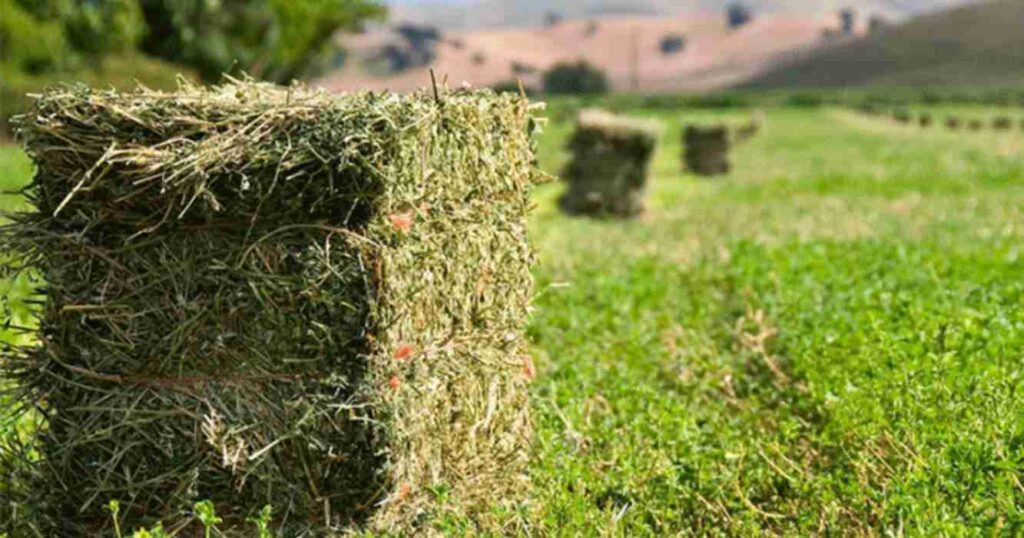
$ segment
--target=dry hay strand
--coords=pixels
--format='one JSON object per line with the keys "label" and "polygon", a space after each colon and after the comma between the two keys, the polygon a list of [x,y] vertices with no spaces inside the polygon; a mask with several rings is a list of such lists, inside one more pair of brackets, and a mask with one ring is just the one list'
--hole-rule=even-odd
{"label": "dry hay strand", "polygon": [[1010,130],[1013,128],[1013,121],[1010,117],[1006,116],[1000,116],[993,119],[992,124],[992,129],[1001,131]]}
{"label": "dry hay strand", "polygon": [[959,117],[955,116],[948,116],[945,120],[945,126],[950,130],[960,130],[963,126],[963,121]]}
{"label": "dry hay strand", "polygon": [[558,203],[566,213],[577,215],[632,217],[641,213],[644,208],[644,197],[650,161],[658,141],[658,128],[654,123],[615,115],[601,110],[587,109],[579,113],[576,130],[567,144],[573,156],[561,175],[568,188]]}
{"label": "dry hay strand", "polygon": [[106,501],[118,498],[125,530],[163,521],[168,528],[191,536],[193,502],[212,499],[230,535],[250,535],[240,524],[268,503],[282,535],[321,535],[360,527],[386,533],[412,533],[439,510],[436,492],[445,491],[445,510],[466,516],[487,530],[494,507],[523,501],[531,426],[526,388],[531,371],[524,334],[531,292],[531,253],[525,231],[531,186],[542,177],[533,165],[534,106],[518,95],[463,91],[412,95],[361,93],[336,98],[298,86],[285,89],[242,80],[206,90],[185,85],[176,93],[94,91],[80,86],[45,91],[18,127],[38,171],[27,192],[36,210],[18,214],[1,232],[8,274],[28,271],[40,278],[37,345],[5,348],[0,360],[4,380],[14,382],[14,401],[46,419],[32,443],[33,457],[14,465],[9,451],[0,460],[22,471],[6,485],[22,502],[0,509],[24,535],[77,536],[110,532]]}
{"label": "dry hay strand", "polygon": [[685,168],[696,175],[711,176],[727,174],[731,169],[729,154],[732,145],[727,127],[721,124],[711,125],[700,125],[692,124],[685,127],[683,134],[683,142],[684,150],[683,159]]}

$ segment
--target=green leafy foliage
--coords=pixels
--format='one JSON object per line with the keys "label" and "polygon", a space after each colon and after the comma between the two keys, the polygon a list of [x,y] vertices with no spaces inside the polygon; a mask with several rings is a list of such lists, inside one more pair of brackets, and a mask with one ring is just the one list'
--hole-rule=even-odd
{"label": "green leafy foliage", "polygon": [[[65,67],[68,62],[67,56],[70,51],[63,29],[59,23],[37,19],[32,12],[26,9],[15,0],[0,0],[0,11],[4,15],[0,19],[0,65],[6,66],[10,70],[32,74],[52,72]],[[39,46],[43,42],[47,46]]]}
{"label": "green leafy foliage", "polygon": [[149,31],[142,48],[152,54],[195,67],[206,81],[216,81],[225,72],[245,71],[256,77],[282,82],[307,74],[318,65],[317,61],[326,51],[336,31],[356,29],[363,21],[383,16],[383,7],[371,0],[222,0],[144,0],[141,5]]}

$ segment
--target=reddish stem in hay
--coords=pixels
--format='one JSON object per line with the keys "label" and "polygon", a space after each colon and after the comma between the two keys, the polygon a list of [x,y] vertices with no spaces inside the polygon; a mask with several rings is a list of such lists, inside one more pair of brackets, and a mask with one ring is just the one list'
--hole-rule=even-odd
{"label": "reddish stem in hay", "polygon": [[398,377],[397,376],[393,376],[389,379],[388,383],[389,387],[393,390],[397,390],[401,385],[401,383]]}

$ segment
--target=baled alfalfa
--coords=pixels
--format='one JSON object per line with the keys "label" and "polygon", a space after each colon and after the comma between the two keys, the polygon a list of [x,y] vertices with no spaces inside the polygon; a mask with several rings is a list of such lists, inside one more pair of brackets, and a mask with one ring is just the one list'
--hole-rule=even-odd
{"label": "baled alfalfa", "polygon": [[747,120],[731,128],[733,141],[738,144],[751,140],[761,132],[766,121],[764,114],[759,112]]}
{"label": "baled alfalfa", "polygon": [[956,116],[947,116],[945,120],[945,126],[950,130],[958,130],[962,128],[963,122],[960,117]]}
{"label": "baled alfalfa", "polygon": [[709,176],[727,174],[731,169],[729,155],[732,144],[727,126],[720,124],[708,125],[692,124],[685,127],[683,133],[683,144],[684,148],[683,159],[685,168],[696,175]]}
{"label": "baled alfalfa", "polygon": [[896,110],[893,114],[893,118],[898,122],[904,124],[909,124],[912,119],[911,112],[904,110]]}
{"label": "baled alfalfa", "polygon": [[445,509],[487,526],[494,506],[522,500],[531,426],[525,387],[532,372],[523,335],[530,300],[532,256],[525,233],[530,187],[540,176],[533,165],[531,104],[516,95],[464,91],[428,95],[354,94],[335,99],[318,91],[235,82],[212,90],[184,87],[177,93],[118,93],[59,87],[43,94],[19,128],[38,170],[29,192],[37,210],[17,215],[1,235],[11,270],[34,270],[43,280],[36,346],[7,349],[2,358],[3,374],[18,385],[18,404],[38,411],[47,424],[36,433],[35,456],[18,482],[23,502],[17,523],[49,537],[108,533],[112,516],[103,508],[111,498],[121,501],[121,529],[131,529],[162,520],[167,527],[192,533],[192,503],[211,499],[231,535],[252,535],[241,526],[246,516],[268,504],[283,535],[321,535],[359,523],[384,532],[409,533],[435,515],[437,492],[445,491]]}
{"label": "baled alfalfa", "polygon": [[992,128],[996,130],[1004,131],[1013,129],[1013,120],[1008,116],[998,116],[992,120]]}
{"label": "baled alfalfa", "polygon": [[615,115],[602,110],[586,109],[579,113],[576,129],[567,146],[573,156],[561,175],[568,187],[559,202],[562,209],[569,214],[604,215],[631,217],[642,212],[650,162],[657,144],[658,132],[656,126],[649,122]]}

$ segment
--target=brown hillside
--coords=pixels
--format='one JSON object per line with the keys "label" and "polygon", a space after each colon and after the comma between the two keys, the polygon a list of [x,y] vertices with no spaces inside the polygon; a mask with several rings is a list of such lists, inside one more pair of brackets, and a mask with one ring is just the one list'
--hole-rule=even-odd
{"label": "brown hillside", "polygon": [[876,35],[805,53],[796,59],[779,65],[744,85],[750,87],[816,87],[882,85],[1006,85],[1024,82],[1024,0],[995,0],[925,16]]}
{"label": "brown hillside", "polygon": [[[345,68],[321,80],[320,84],[333,91],[364,89],[388,89],[404,91],[424,86],[430,81],[426,71],[431,68],[454,84],[467,82],[475,86],[487,86],[515,79],[515,65],[531,68],[533,73],[519,73],[525,84],[537,85],[542,71],[559,62],[583,59],[603,69],[617,90],[634,89],[634,49],[637,60],[635,68],[640,90],[647,91],[698,90],[719,88],[741,82],[771,66],[796,50],[819,43],[822,28],[832,21],[827,18],[796,16],[764,16],[735,31],[728,30],[720,14],[709,12],[701,15],[669,17],[619,16],[595,19],[596,28],[588,33],[589,20],[570,21],[551,27],[543,27],[446,32],[433,62],[392,75],[374,76],[366,67],[367,61],[389,40],[387,36],[375,33],[348,38],[346,45],[353,55]],[[670,55],[662,53],[659,46],[663,37],[671,33],[685,34],[688,43],[684,51]]]}

